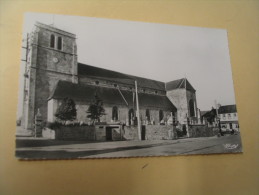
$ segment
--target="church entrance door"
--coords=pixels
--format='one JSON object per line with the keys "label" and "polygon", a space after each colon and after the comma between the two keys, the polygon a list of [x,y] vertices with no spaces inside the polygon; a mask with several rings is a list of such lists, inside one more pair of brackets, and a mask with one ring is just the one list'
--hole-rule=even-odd
{"label": "church entrance door", "polygon": [[106,140],[108,141],[112,141],[112,127],[106,127]]}
{"label": "church entrance door", "polygon": [[141,134],[141,140],[145,140],[146,128],[146,126],[144,125],[142,125]]}

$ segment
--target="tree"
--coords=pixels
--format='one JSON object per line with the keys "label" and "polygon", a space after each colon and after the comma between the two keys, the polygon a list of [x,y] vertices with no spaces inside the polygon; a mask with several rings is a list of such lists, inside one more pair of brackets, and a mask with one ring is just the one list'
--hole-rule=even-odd
{"label": "tree", "polygon": [[105,109],[103,107],[103,103],[101,99],[96,95],[95,94],[95,98],[94,100],[90,105],[87,111],[88,115],[87,114],[87,118],[90,118],[91,119],[93,124],[97,121],[96,120],[99,122],[100,121],[100,117],[104,115],[105,115]]}
{"label": "tree", "polygon": [[77,111],[75,107],[75,101],[74,103],[73,99],[68,98],[64,98],[61,103],[61,104],[58,108],[55,114],[56,117],[61,120],[66,122],[67,121],[72,121],[72,120],[76,119]]}

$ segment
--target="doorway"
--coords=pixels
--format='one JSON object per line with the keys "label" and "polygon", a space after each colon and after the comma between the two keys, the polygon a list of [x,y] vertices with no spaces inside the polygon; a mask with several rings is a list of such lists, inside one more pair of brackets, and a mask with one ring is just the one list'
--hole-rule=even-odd
{"label": "doorway", "polygon": [[106,140],[108,141],[112,141],[112,127],[106,127]]}
{"label": "doorway", "polygon": [[142,125],[141,132],[141,140],[145,140],[146,128],[146,126],[144,125]]}

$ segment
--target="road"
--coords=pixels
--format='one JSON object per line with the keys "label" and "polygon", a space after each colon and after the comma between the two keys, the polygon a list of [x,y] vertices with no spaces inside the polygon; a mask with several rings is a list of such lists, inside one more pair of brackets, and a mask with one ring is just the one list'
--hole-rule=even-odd
{"label": "road", "polygon": [[31,138],[17,138],[16,143],[17,146],[16,151],[16,157],[24,159],[60,159],[83,158],[93,158],[126,157],[156,156],[182,155],[197,154],[222,153],[236,153],[242,151],[241,140],[239,135],[227,135],[229,136],[202,138],[190,138],[174,140],[157,140],[153,141],[149,140],[141,141],[133,141],[95,142],[76,141],[61,141]]}

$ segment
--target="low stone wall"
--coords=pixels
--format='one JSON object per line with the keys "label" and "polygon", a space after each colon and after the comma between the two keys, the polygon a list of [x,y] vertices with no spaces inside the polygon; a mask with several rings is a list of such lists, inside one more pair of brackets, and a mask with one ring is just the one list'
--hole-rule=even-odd
{"label": "low stone wall", "polygon": [[96,126],[92,128],[95,128],[95,139],[98,141],[105,141],[106,139],[106,137],[105,126]]}
{"label": "low stone wall", "polygon": [[[95,140],[95,127],[91,126],[79,126],[75,127],[63,126],[55,130],[55,139],[58,140],[75,140],[73,141],[82,140],[88,140],[90,141]],[[47,133],[47,131],[45,135],[46,137]]]}
{"label": "low stone wall", "polygon": [[[147,125],[143,128],[145,128],[145,140],[165,140],[176,139],[177,137],[176,130],[174,126],[168,125]],[[123,137],[126,140],[138,140],[138,127],[136,126],[125,126],[123,130],[122,129]]]}
{"label": "low stone wall", "polygon": [[146,128],[146,140],[171,140],[176,138],[176,132],[174,126],[170,125],[147,125]]}
{"label": "low stone wall", "polygon": [[[92,141],[96,140],[97,141],[105,141],[107,140],[106,129],[107,126],[103,125],[98,125],[100,126],[62,126],[55,130],[50,129],[48,128],[44,128],[42,132],[42,134],[44,138],[60,140],[71,140],[76,141],[81,140]],[[120,130],[121,130],[120,126],[116,127],[112,126],[110,132],[111,130],[111,136],[110,140],[114,141],[125,140],[122,136]]]}
{"label": "low stone wall", "polygon": [[[91,141],[95,140],[99,141],[103,141],[107,140],[106,129],[105,131],[106,126],[101,127],[87,126],[75,126],[77,127],[69,126],[63,126],[56,130],[44,128],[42,132],[42,136],[49,139],[64,140],[75,140],[73,141],[82,140],[86,140]],[[168,140],[177,139],[176,127],[169,125],[147,125],[141,128],[145,130],[145,140]],[[112,141],[127,140],[138,140],[138,126],[124,126],[121,131],[120,128],[112,128]],[[220,129],[213,127],[208,127],[205,125],[190,125],[188,128],[189,133],[189,137],[209,137],[213,136],[218,135]]]}
{"label": "low stone wall", "polygon": [[50,139],[55,139],[55,134],[56,134],[54,130],[47,128],[43,128],[42,133],[42,137]]}
{"label": "low stone wall", "polygon": [[214,127],[209,127],[205,125],[191,125],[187,128],[189,128],[189,136],[192,137],[211,137],[217,135],[218,135],[219,131],[219,129]]}
{"label": "low stone wall", "polygon": [[112,140],[114,141],[118,141],[123,140],[123,139],[121,135],[120,129],[119,128],[116,128],[112,129]]}
{"label": "low stone wall", "polygon": [[138,140],[138,127],[136,126],[124,126],[124,128],[122,130],[122,135],[124,140]]}

